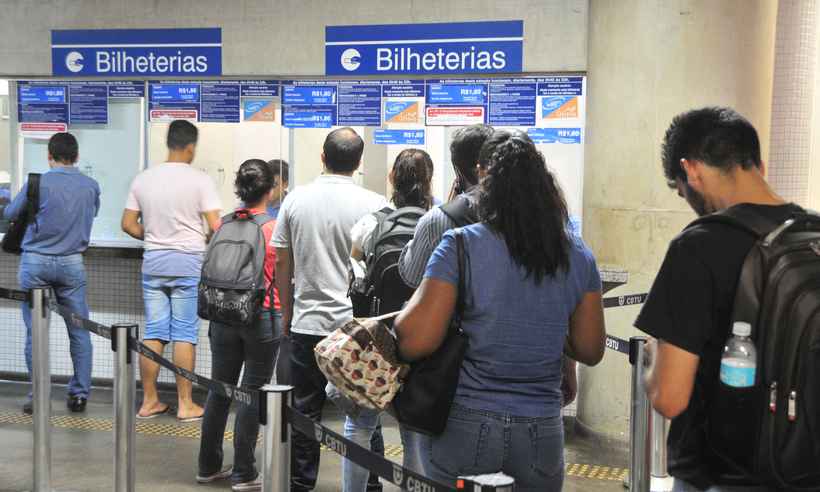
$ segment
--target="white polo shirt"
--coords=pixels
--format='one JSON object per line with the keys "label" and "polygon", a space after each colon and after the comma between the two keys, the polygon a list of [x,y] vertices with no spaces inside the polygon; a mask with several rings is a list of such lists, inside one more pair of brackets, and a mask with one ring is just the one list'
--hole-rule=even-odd
{"label": "white polo shirt", "polygon": [[292,249],[294,260],[294,307],[291,331],[303,334],[325,336],[340,322],[352,318],[352,308],[348,296],[348,267],[352,241],[350,231],[360,218],[388,206],[385,197],[356,185],[351,177],[336,175],[321,175],[310,184],[297,188],[287,195],[282,205],[271,243],[275,247]]}

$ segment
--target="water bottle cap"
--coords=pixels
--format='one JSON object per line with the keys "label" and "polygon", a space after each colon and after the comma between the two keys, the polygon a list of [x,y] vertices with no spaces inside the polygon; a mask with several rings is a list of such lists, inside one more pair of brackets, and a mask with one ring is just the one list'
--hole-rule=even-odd
{"label": "water bottle cap", "polygon": [[750,336],[751,332],[751,324],[747,322],[738,321],[733,324],[733,334],[737,336],[741,336],[746,337]]}

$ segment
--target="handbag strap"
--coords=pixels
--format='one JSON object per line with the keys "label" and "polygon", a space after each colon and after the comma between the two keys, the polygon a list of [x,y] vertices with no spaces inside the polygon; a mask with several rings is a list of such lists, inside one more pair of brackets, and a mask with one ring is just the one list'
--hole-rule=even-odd
{"label": "handbag strap", "polygon": [[463,234],[461,230],[455,229],[455,233],[459,275],[457,297],[455,311],[453,315],[453,321],[460,330],[460,327],[465,307],[466,297],[466,277],[468,273],[467,264],[467,253]]}

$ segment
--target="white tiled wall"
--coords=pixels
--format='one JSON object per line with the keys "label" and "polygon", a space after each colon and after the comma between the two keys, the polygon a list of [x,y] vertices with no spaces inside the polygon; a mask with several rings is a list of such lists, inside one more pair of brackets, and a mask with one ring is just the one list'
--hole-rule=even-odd
{"label": "white tiled wall", "polygon": [[820,23],[820,3],[816,0],[781,0],[779,4],[776,37],[775,67],[773,93],[769,179],[777,192],[786,199],[805,205],[809,203],[809,177],[812,166],[819,166],[816,162],[812,164],[812,146],[820,136],[820,130],[814,124],[815,98],[820,97],[816,92],[818,71],[818,27]]}

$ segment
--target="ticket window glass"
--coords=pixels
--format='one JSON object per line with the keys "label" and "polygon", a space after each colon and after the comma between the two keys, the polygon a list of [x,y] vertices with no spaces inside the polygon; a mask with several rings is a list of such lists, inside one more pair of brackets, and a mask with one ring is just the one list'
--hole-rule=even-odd
{"label": "ticket window glass", "polygon": [[[192,166],[207,173],[216,184],[220,197],[223,214],[239,206],[239,200],[235,194],[234,183],[237,170],[244,160],[257,159],[268,161],[274,159],[288,159],[289,142],[281,127],[281,110],[277,108],[276,122],[244,121],[237,123],[224,123],[202,122],[195,123],[199,131],[195,157]],[[169,123],[152,122],[149,126],[149,143],[148,160],[149,166],[166,161],[168,154],[166,140]],[[290,173],[292,176],[294,167],[291,163]],[[294,179],[290,178],[291,186]]]}
{"label": "ticket window glass", "polygon": [[[92,227],[91,244],[99,246],[138,246],[139,242],[122,232],[120,224],[125,202],[132,179],[142,170],[144,131],[144,102],[142,98],[110,100],[108,121],[107,125],[71,125],[69,131],[78,139],[79,151],[77,166],[81,172],[93,178],[99,183],[101,191],[101,207]],[[29,173],[45,173],[48,169],[48,137],[35,138],[18,136],[18,171],[15,177],[14,191],[18,191]]]}
{"label": "ticket window glass", "polygon": [[11,102],[9,96],[9,81],[4,79],[0,79],[0,211],[8,204],[11,196],[11,174],[12,168],[11,164],[12,154],[12,149],[10,143],[10,120]]}

